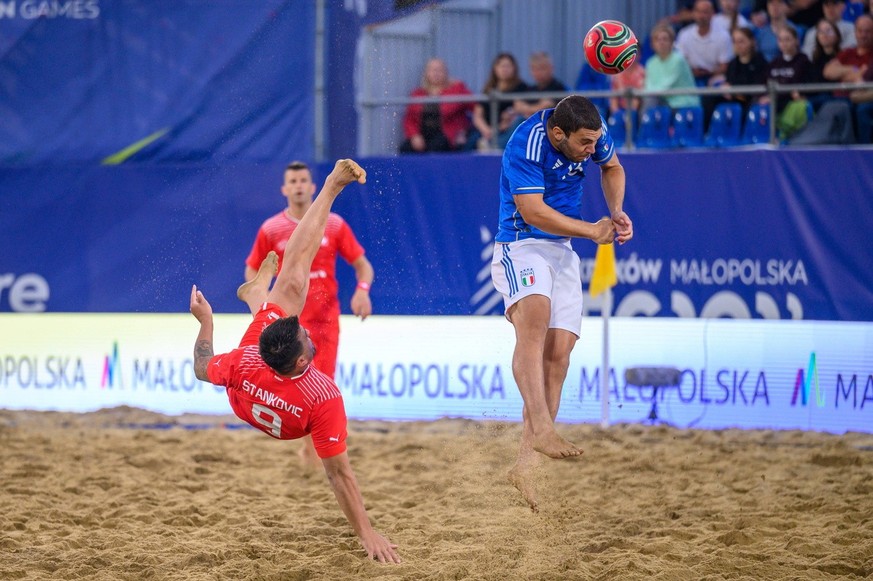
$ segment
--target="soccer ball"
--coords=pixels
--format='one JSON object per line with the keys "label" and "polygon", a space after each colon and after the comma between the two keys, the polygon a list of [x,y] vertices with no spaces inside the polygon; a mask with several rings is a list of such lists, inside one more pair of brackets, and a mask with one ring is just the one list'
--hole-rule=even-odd
{"label": "soccer ball", "polygon": [[611,20],[604,20],[594,25],[585,35],[583,43],[586,60],[595,71],[610,75],[619,73],[630,67],[636,59],[639,51],[639,43],[632,30],[622,22]]}

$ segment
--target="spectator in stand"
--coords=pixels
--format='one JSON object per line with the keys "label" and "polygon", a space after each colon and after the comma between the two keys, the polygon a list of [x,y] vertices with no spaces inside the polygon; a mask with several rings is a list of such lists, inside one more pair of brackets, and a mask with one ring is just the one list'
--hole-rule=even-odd
{"label": "spectator in stand", "polygon": [[[690,66],[697,86],[704,87],[709,85],[717,86],[723,82],[728,63],[733,57],[732,44],[730,34],[722,28],[712,28],[712,22],[714,7],[712,0],[696,0],[694,4],[694,13],[695,23],[683,28],[677,36],[676,46]],[[704,128],[708,128],[708,123],[720,97],[713,95],[706,95],[699,98],[703,109]]]}
{"label": "spectator in stand", "polygon": [[[769,65],[757,48],[754,34],[749,28],[741,27],[733,30],[732,37],[735,56],[728,65],[724,86],[764,85],[767,80]],[[743,113],[747,112],[751,104],[759,98],[752,95],[734,94],[725,96],[725,99],[739,102],[743,107]]]}
{"label": "spectator in stand", "polygon": [[[574,86],[574,90],[579,92],[594,91],[607,91],[611,90],[611,84],[609,76],[597,72],[584,60]],[[587,97],[597,108],[601,115],[604,119],[608,117],[609,105],[607,98],[603,97]]]}
{"label": "spectator in stand", "polygon": [[[786,16],[798,29],[799,33],[803,32],[812,27],[823,17],[822,0],[789,0]],[[752,10],[752,20],[755,25],[759,27],[763,27],[767,19],[767,0],[755,0],[754,6]]]}
{"label": "spectator in stand", "polygon": [[[611,91],[623,91],[629,88],[636,89],[643,89],[645,84],[645,69],[638,58],[629,68],[622,72],[611,77]],[[614,113],[619,110],[639,110],[641,103],[641,99],[635,96],[629,104],[624,96],[610,98],[610,112]]]}
{"label": "spectator in stand", "polygon": [[845,0],[823,0],[822,8],[825,16],[814,26],[809,28],[805,35],[802,50],[810,59],[813,59],[813,53],[816,46],[816,42],[820,29],[822,20],[829,22],[838,29],[841,39],[840,47],[845,48],[850,48],[856,46],[856,43],[853,24],[843,19],[846,6]]}
{"label": "spectator in stand", "polygon": [[[554,65],[548,53],[541,51],[531,53],[529,60],[529,69],[534,85],[528,87],[530,92],[548,92],[567,91],[566,85],[554,77]],[[524,119],[543,109],[555,107],[558,100],[550,98],[529,100],[516,100],[513,105],[520,118]]]}
{"label": "spectator in stand", "polygon": [[694,16],[693,7],[696,0],[676,0],[676,11],[672,14],[661,19],[657,24],[669,25],[677,32],[686,26],[694,22]]}
{"label": "spectator in stand", "polygon": [[719,0],[719,13],[715,14],[712,19],[712,28],[721,28],[725,30],[729,33],[738,28],[750,28],[751,26],[748,20],[739,12],[740,0]]}
{"label": "spectator in stand", "polygon": [[767,0],[766,6],[768,17],[768,23],[757,27],[755,30],[758,49],[769,63],[780,53],[777,35],[780,28],[794,25],[788,20],[789,6],[786,0]]}
{"label": "spectator in stand", "polygon": [[[685,59],[679,51],[674,49],[675,32],[672,27],[666,24],[659,24],[654,27],[650,35],[654,55],[646,61],[644,86],[646,90],[657,91],[671,89],[695,89],[694,78],[690,67]],[[700,106],[700,98],[696,95],[672,95],[663,97],[646,97],[643,101],[642,109],[660,105],[667,105],[674,109],[682,107]]]}
{"label": "spectator in stand", "polygon": [[694,23],[687,26],[678,33],[676,40],[676,48],[680,51],[691,68],[697,86],[707,86],[712,77],[724,75],[727,65],[733,56],[730,34],[722,28],[713,28],[712,23],[714,12],[713,0],[696,0],[694,4]]}
{"label": "spectator in stand", "polygon": [[837,57],[826,64],[822,73],[825,78],[832,81],[849,83],[862,81],[866,70],[873,68],[873,17],[865,14],[858,17],[855,22],[855,34],[857,45],[852,48],[847,48],[840,51]]}
{"label": "spectator in stand", "polygon": [[[873,143],[873,89],[853,91],[850,95],[850,100],[854,104],[856,123],[856,132],[858,143],[868,144]],[[863,82],[873,82],[873,67],[868,67],[865,72],[863,78]],[[869,18],[869,14],[865,17]]]}
{"label": "spectator in stand", "polygon": [[[811,64],[807,56],[799,50],[798,34],[796,28],[787,24],[778,29],[777,36],[780,54],[770,61],[768,79],[782,85],[801,84],[810,82]],[[780,139],[785,140],[803,128],[809,120],[808,111],[809,102],[803,94],[795,91],[791,93],[781,93],[777,95],[777,123]],[[767,103],[770,97],[764,96],[761,101]]]}
{"label": "spectator in stand", "polygon": [[[831,90],[806,96],[812,104],[815,114],[812,120],[803,130],[791,137],[788,144],[795,145],[850,144],[855,142],[855,138],[852,119],[852,105],[847,99],[835,96]],[[829,82],[823,75],[823,68],[840,53],[841,34],[839,28],[832,22],[823,18],[815,27],[816,39],[811,64],[810,83],[825,83]]]}
{"label": "spectator in stand", "polygon": [[[790,10],[788,16],[789,20],[798,28],[798,33],[814,27],[818,21],[825,17],[823,9],[823,0],[791,0],[790,5]],[[803,38],[800,34],[798,38]]]}
{"label": "spectator in stand", "polygon": [[[403,127],[406,138],[400,147],[400,153],[446,152],[460,149],[466,143],[470,126],[470,115],[474,107],[474,102],[445,102],[443,103],[413,103],[408,105],[403,122]],[[472,93],[462,81],[450,78],[446,64],[440,58],[431,58],[425,65],[421,85],[411,92],[412,97],[467,95]]]}
{"label": "spectator in stand", "polygon": [[[815,32],[814,46],[811,59],[811,65],[809,83],[826,83],[830,81],[824,77],[824,69],[828,62],[836,58],[840,51],[842,39],[841,32],[835,23],[825,18],[821,20],[811,32]],[[818,111],[822,104],[834,98],[832,91],[807,95],[815,110]]]}
{"label": "spectator in stand", "polygon": [[[829,79],[840,82],[873,82],[873,17],[869,14],[862,14],[855,20],[855,32],[857,43],[856,47],[840,51],[837,57],[826,65],[824,72],[824,76]],[[853,105],[856,122],[856,134],[859,143],[871,143],[871,115],[873,115],[873,90],[855,90],[848,95]]]}
{"label": "spectator in stand", "polygon": [[766,0],[755,0],[754,6],[750,12],[749,19],[753,30],[763,27],[768,23],[768,18],[766,6]]}
{"label": "spectator in stand", "polygon": [[[497,132],[495,133],[491,125],[490,103],[479,103],[475,105],[472,119],[475,131],[472,132],[472,140],[468,142],[468,147],[483,149],[489,149],[495,145],[500,149],[504,148],[520,117],[513,107],[513,101],[499,101],[497,109]],[[490,75],[483,88],[482,92],[487,95],[497,92],[508,93],[518,93],[527,91],[528,87],[520,77],[517,61],[511,53],[504,52],[497,55],[492,62]]]}

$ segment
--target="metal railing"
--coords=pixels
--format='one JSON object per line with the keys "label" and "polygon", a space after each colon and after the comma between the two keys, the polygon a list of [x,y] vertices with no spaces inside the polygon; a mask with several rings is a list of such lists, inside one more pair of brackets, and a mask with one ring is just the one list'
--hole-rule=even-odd
{"label": "metal railing", "polygon": [[[502,102],[519,100],[560,99],[573,94],[592,99],[607,98],[624,98],[626,102],[647,97],[660,97],[693,95],[702,96],[714,96],[737,95],[754,96],[769,95],[769,116],[770,144],[779,145],[776,126],[777,118],[776,108],[778,95],[797,92],[803,94],[845,92],[861,89],[873,90],[873,82],[851,83],[779,84],[771,81],[766,85],[755,85],[687,88],[655,91],[629,88],[619,91],[582,91],[506,93],[495,91],[489,94],[479,94],[423,97],[402,97],[379,99],[364,99],[358,102],[365,115],[373,114],[379,107],[415,104],[468,102],[488,104],[489,120],[493,135],[489,146],[496,149],[495,138],[498,133],[499,115],[499,107]],[[627,140],[625,144],[626,149],[634,149],[634,133],[633,120],[629,114],[625,118]],[[364,135],[364,142],[368,142],[369,136]]]}

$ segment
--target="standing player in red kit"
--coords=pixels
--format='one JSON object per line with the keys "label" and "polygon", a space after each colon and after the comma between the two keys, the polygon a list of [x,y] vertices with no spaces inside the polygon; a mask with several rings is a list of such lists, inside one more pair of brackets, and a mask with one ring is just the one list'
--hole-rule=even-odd
{"label": "standing player in red kit", "polygon": [[213,347],[213,315],[211,307],[202,293],[193,285],[189,309],[201,324],[194,351],[194,368],[197,379],[226,387],[229,402],[235,414],[249,424],[278,439],[296,439],[310,434],[339,505],[358,536],[369,557],[384,562],[400,563],[395,545],[372,528],[346,451],[347,421],[340,391],[332,380],[314,366],[315,348],[308,332],[297,318],[305,303],[310,282],[310,269],[330,219],[330,209],[335,199],[348,183],[366,181],[366,172],[353,160],[339,160],[325,182],[320,194],[297,225],[283,250],[285,268],[279,272],[271,290],[270,283],[278,262],[278,255],[270,253],[253,279],[239,287],[238,296],[247,303],[254,316],[237,349],[215,357]]}
{"label": "standing player in red kit", "polygon": [[[299,316],[301,323],[308,331],[318,350],[313,363],[318,370],[334,379],[338,351],[340,304],[338,298],[338,283],[335,277],[337,254],[354,268],[357,282],[356,288],[351,300],[352,313],[363,320],[372,313],[369,290],[374,278],[374,270],[348,224],[337,214],[331,213],[328,218],[324,234],[310,270],[310,286],[305,305]],[[278,270],[282,268],[282,256],[287,241],[313,203],[316,188],[310,168],[304,162],[294,161],[286,167],[281,192],[287,199],[287,208],[266,220],[258,230],[254,244],[246,260],[245,281],[254,280],[262,263],[273,250],[279,257]],[[317,465],[318,459],[310,439],[306,438],[300,452],[304,465]]]}

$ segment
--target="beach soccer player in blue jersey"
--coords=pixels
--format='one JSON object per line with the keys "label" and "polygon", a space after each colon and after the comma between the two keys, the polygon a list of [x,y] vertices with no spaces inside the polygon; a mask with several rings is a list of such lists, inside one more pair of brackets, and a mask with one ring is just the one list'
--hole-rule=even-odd
{"label": "beach soccer player in blue jersey", "polygon": [[[583,301],[579,259],[569,243],[571,238],[588,238],[599,244],[629,241],[633,235],[632,221],[623,210],[625,172],[616,155],[615,146],[596,107],[585,97],[570,95],[553,108],[537,112],[516,128],[503,153],[500,183],[499,223],[491,269],[493,284],[504,297],[506,318],[514,325],[516,340],[512,363],[513,374],[524,402],[522,435],[518,457],[508,476],[534,511],[538,508],[533,473],[541,458],[540,453],[555,459],[581,456],[582,450],[557,434],[554,424],[572,350],[580,335]],[[600,167],[602,190],[611,215],[592,223],[581,219],[582,184],[590,160]]]}

